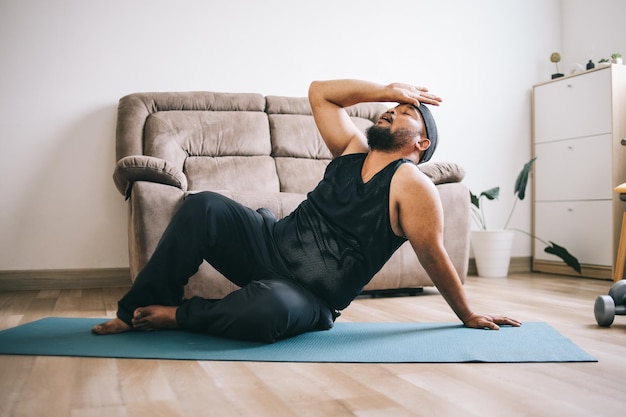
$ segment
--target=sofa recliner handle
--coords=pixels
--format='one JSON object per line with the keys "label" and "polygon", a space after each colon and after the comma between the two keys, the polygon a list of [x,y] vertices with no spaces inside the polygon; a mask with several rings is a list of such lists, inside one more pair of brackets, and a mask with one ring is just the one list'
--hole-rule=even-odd
{"label": "sofa recliner handle", "polygon": [[183,191],[187,191],[188,183],[185,175],[180,169],[169,162],[159,158],[142,155],[133,155],[122,158],[117,163],[113,175],[113,179],[118,190],[127,199],[130,197],[132,186],[136,181],[145,181],[158,183],[178,187]]}

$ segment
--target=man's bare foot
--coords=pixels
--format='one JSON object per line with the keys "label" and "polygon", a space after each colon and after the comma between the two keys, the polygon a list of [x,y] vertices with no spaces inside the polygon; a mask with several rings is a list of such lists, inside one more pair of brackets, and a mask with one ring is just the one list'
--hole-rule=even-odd
{"label": "man's bare foot", "polygon": [[134,329],[145,331],[149,331],[159,329],[174,329],[178,328],[178,324],[176,320],[176,313],[177,307],[153,305],[151,306],[137,308],[134,312],[132,323]]}
{"label": "man's bare foot", "polygon": [[95,326],[91,329],[93,333],[99,335],[114,334],[126,332],[133,329],[117,317],[113,319]]}

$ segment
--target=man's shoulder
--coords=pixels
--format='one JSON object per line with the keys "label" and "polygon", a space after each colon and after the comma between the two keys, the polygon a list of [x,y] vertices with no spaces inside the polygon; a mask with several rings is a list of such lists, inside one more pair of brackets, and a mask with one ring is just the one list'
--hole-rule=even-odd
{"label": "man's shoulder", "polygon": [[402,159],[397,161],[399,165],[396,170],[395,174],[404,177],[408,179],[421,180],[425,177],[424,173],[420,170],[417,164],[411,160],[407,159]]}
{"label": "man's shoulder", "polygon": [[437,191],[433,183],[427,175],[422,172],[416,164],[407,159],[406,163],[402,163],[396,170],[393,178],[392,187],[392,191],[398,191],[402,194],[409,193],[430,192]]}

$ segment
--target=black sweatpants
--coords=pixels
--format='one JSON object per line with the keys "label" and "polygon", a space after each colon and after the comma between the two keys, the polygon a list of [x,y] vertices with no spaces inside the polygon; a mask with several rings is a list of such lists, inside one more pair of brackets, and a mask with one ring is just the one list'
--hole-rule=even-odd
{"label": "black sweatpants", "polygon": [[[271,224],[276,221],[265,213],[255,211],[217,193],[203,192],[187,197],[170,222],[151,258],[139,274],[128,293],[119,301],[117,316],[129,326],[135,308],[152,305],[178,306],[176,316],[179,327],[185,330],[201,332],[232,338],[266,342],[271,342],[316,329],[328,329],[332,327],[335,316],[327,304],[295,281],[284,267],[271,235]],[[198,297],[183,301],[184,286],[199,267],[205,259],[231,281],[242,288],[219,300],[209,300]]]}

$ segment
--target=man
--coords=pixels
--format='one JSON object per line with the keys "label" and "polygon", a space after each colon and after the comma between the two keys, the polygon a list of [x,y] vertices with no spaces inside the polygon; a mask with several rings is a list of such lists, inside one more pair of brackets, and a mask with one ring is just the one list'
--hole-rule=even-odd
{"label": "man", "polygon": [[[137,330],[176,328],[240,339],[271,342],[313,330],[330,329],[340,310],[345,309],[401,244],[408,240],[423,266],[444,298],[462,322],[468,327],[498,329],[498,325],[520,326],[520,322],[511,318],[477,314],[471,310],[459,278],[443,246],[443,214],[436,187],[416,166],[432,157],[437,141],[436,125],[425,104],[438,105],[442,100],[424,88],[397,83],[386,86],[360,80],[336,80],[311,83],[309,97],[316,125],[334,158],[328,166],[323,179],[292,214],[278,221],[266,210],[254,211],[216,193],[204,192],[188,197],[176,213],[149,261],[118,305],[117,317],[92,329],[97,335]],[[183,301],[183,287],[204,259],[241,288],[220,300],[208,300],[197,297]],[[365,136],[351,121],[344,108],[360,102],[391,102],[399,104],[382,115]]]}

